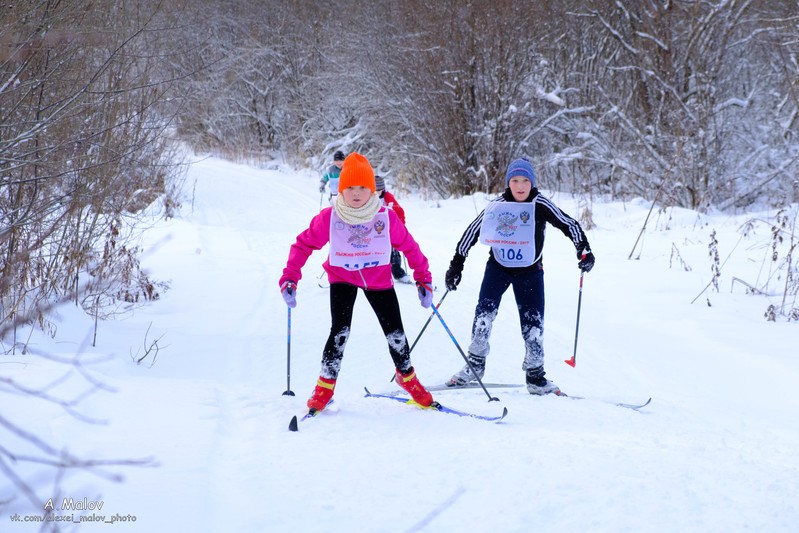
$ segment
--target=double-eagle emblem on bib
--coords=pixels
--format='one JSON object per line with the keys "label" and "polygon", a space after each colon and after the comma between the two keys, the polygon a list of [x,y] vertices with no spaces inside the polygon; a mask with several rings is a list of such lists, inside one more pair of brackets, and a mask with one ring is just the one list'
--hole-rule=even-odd
{"label": "double-eagle emblem on bib", "polygon": [[516,223],[518,219],[523,223],[527,223],[530,218],[530,213],[527,211],[523,211],[517,216],[516,214],[509,212],[504,212],[497,214],[496,218],[497,222],[497,233],[505,237],[513,236],[518,227]]}
{"label": "double-eagle emblem on bib", "polygon": [[367,247],[371,239],[372,230],[374,230],[377,235],[381,235],[385,229],[386,225],[384,221],[378,219],[372,227],[363,224],[349,225],[348,228],[350,234],[346,242],[356,248],[363,248]]}
{"label": "double-eagle emblem on bib", "polygon": [[348,244],[350,244],[355,248],[365,248],[368,244],[370,240],[369,236],[372,229],[368,226],[360,224],[356,225],[350,225],[349,228],[350,235],[347,240]]}

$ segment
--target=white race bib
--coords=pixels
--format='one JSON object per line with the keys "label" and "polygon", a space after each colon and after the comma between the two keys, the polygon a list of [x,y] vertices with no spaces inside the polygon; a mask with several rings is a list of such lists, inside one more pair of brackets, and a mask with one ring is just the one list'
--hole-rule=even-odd
{"label": "white race bib", "polygon": [[389,217],[386,209],[381,209],[372,220],[364,224],[348,224],[341,219],[333,208],[331,212],[329,261],[330,265],[353,271],[376,266],[386,265],[390,264],[391,246],[389,228]]}
{"label": "white race bib", "polygon": [[502,265],[508,267],[522,267],[531,266],[537,259],[534,239],[535,207],[534,202],[491,202],[485,210],[481,227],[480,242],[491,247],[495,258]]}

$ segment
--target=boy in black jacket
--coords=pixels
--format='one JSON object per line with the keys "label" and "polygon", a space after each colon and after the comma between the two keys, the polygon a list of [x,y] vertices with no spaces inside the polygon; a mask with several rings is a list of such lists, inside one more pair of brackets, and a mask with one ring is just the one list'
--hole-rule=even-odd
{"label": "boy in black jacket", "polygon": [[[465,259],[470,249],[478,240],[491,247],[475,312],[468,358],[471,366],[481,379],[484,375],[486,358],[490,350],[489,341],[493,321],[496,317],[502,296],[508,287],[512,286],[517,304],[526,351],[523,364],[528,392],[538,395],[561,392],[552,381],[545,379],[543,339],[544,301],[544,285],[542,255],[546,222],[562,231],[574,243],[579,261],[578,267],[587,273],[593,268],[595,259],[583,230],[577,221],[562,211],[536,189],[534,172],[529,160],[521,157],[510,164],[506,173],[506,189],[502,196],[491,202],[467,228],[456,247],[456,251],[446,274],[446,287],[454,292],[460,282]],[[450,386],[460,386],[475,380],[475,376],[468,364],[446,383]]]}

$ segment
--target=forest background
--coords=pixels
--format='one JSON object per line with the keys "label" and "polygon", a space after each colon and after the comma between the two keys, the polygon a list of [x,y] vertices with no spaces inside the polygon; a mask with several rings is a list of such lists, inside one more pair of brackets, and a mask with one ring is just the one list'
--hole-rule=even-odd
{"label": "forest background", "polygon": [[43,303],[72,298],[83,280],[95,286],[77,302],[100,315],[120,299],[131,301],[157,297],[159,287],[137,270],[136,251],[124,245],[142,210],[160,198],[167,217],[179,202],[181,168],[174,151],[176,138],[199,151],[244,160],[278,157],[298,167],[323,168],[335,150],[364,152],[395,190],[416,191],[431,198],[499,190],[504,167],[513,158],[525,154],[535,161],[538,177],[549,189],[580,194],[586,201],[581,217],[590,226],[590,204],[596,197],[657,199],[659,206],[729,210],[759,204],[783,206],[799,200],[797,165],[799,154],[799,5],[796,0],[672,1],[613,2],[595,1],[520,2],[510,1],[303,2],[285,1],[108,1],[102,10],[89,0],[61,1],[22,0],[3,7],[0,36],[0,248],[4,318],[34,317],[47,327]]}
{"label": "forest background", "polygon": [[157,298],[163,287],[139,268],[136,238],[146,228],[154,203],[168,218],[186,197],[177,145],[239,161],[280,159],[299,168],[324,168],[335,150],[363,152],[395,191],[431,198],[499,191],[507,162],[523,154],[534,160],[540,185],[581,196],[580,222],[591,229],[591,204],[597,197],[613,200],[639,197],[667,206],[740,211],[749,207],[786,207],[799,200],[799,46],[798,0],[666,1],[616,2],[568,0],[532,2],[498,1],[315,2],[275,1],[114,1],[110,2],[21,0],[3,7],[0,40],[0,338],[22,323],[37,322],[45,331],[54,329],[46,314],[54,303],[72,300],[99,319],[112,317],[120,307]]}

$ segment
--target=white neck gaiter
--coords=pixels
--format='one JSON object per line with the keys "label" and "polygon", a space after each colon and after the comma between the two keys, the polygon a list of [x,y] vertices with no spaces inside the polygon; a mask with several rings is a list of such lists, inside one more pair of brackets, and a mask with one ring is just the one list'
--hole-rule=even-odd
{"label": "white neck gaiter", "polygon": [[342,194],[337,194],[335,202],[335,209],[339,217],[345,222],[352,225],[368,222],[373,219],[375,215],[381,207],[382,203],[379,199],[376,194],[372,194],[367,202],[362,206],[358,208],[353,208],[346,204]]}

